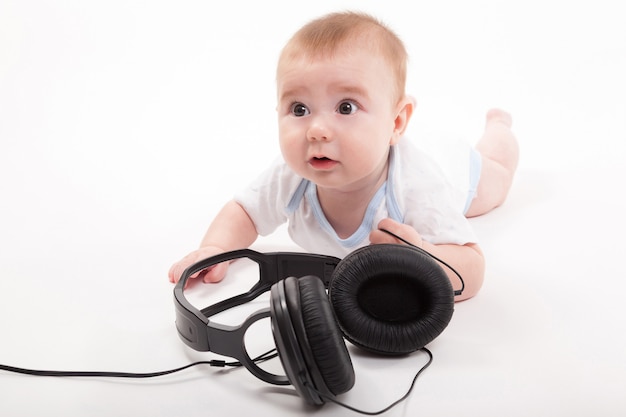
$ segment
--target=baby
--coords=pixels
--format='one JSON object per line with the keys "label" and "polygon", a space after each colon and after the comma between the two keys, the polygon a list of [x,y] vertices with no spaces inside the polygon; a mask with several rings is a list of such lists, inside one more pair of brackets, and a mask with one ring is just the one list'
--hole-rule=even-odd
{"label": "baby", "polygon": [[[484,278],[484,257],[467,218],[484,214],[503,203],[509,191],[518,162],[518,144],[511,130],[512,119],[507,112],[495,108],[487,112],[485,130],[474,148],[468,146],[449,152],[455,169],[447,173],[425,153],[403,137],[415,107],[413,99],[405,93],[407,54],[402,41],[388,28],[376,19],[363,13],[345,12],[326,15],[305,25],[284,46],[277,65],[277,106],[280,148],[283,158],[267,169],[261,176],[224,206],[210,225],[199,248],[173,265],[169,272],[169,280],[176,283],[185,269],[193,263],[221,252],[248,247],[261,235],[267,235],[287,221],[290,237],[306,251],[342,257],[364,245],[400,242],[380,229],[385,229],[426,250],[454,267],[465,279],[465,291],[457,300],[473,297],[479,290]],[[206,282],[219,282],[225,275],[228,264],[223,263],[196,275]],[[458,287],[458,278],[448,271],[452,284]]]}

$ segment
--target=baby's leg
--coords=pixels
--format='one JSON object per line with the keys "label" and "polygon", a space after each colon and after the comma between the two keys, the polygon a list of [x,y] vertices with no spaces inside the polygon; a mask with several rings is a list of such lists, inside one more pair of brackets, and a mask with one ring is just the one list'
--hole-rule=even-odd
{"label": "baby's leg", "polygon": [[519,157],[519,149],[517,141],[511,130],[512,119],[509,113],[499,109],[492,109],[487,113],[485,129],[483,135],[477,143],[475,147],[482,157],[482,163],[481,174],[476,195],[467,212],[465,217],[475,217],[486,213],[502,204],[505,200],[510,189],[517,166]]}

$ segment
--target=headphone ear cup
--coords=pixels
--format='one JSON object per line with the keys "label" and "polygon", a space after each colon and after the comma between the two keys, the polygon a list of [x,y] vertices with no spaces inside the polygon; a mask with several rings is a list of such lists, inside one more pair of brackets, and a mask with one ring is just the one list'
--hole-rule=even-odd
{"label": "headphone ear cup", "polygon": [[319,393],[329,396],[335,396],[348,391],[354,385],[355,375],[346,346],[336,322],[322,281],[313,275],[300,278],[289,277],[272,286],[270,307],[273,333],[279,355],[288,378],[302,397],[311,404],[323,404],[324,400]]}
{"label": "headphone ear cup", "polygon": [[454,294],[449,278],[437,262],[421,251],[408,245],[381,244],[367,246],[356,250],[343,259],[336,268],[329,286],[329,298],[340,328],[347,339],[354,344],[372,352],[393,355],[406,354],[422,348],[436,338],[445,328],[451,319],[454,308]]}

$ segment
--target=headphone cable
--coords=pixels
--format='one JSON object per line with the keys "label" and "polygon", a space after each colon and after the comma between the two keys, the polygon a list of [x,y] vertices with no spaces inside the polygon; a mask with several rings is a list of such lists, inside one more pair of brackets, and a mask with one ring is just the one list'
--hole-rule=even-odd
{"label": "headphone cable", "polygon": [[[212,360],[208,361],[198,361],[184,366],[169,370],[145,373],[118,372],[112,371],[64,371],[42,370],[30,369],[5,365],[0,364],[0,370],[10,372],[34,376],[61,377],[95,377],[118,378],[132,378],[137,379],[158,377],[167,375],[182,371],[189,368],[200,365],[208,365],[216,367],[239,367],[244,366],[239,362],[228,362],[221,360]],[[408,398],[414,387],[418,378],[426,368],[430,366],[433,360],[433,356],[430,350],[424,347],[419,350],[426,353],[429,357],[427,363],[421,367],[414,377],[410,386],[406,393],[400,398],[388,406],[381,410],[372,412],[359,409],[346,404],[320,392],[313,386],[313,390],[325,400],[336,404],[357,413],[368,415],[379,415],[389,410]],[[275,348],[269,351],[264,353],[253,359],[254,362],[263,362],[275,358],[278,354]]]}
{"label": "headphone cable", "polygon": [[[0,364],[0,370],[10,372],[34,376],[69,377],[97,377],[120,378],[150,378],[163,376],[179,372],[192,367],[200,365],[208,365],[214,367],[239,367],[243,366],[239,361],[229,362],[221,360],[211,360],[207,361],[199,361],[173,369],[161,371],[144,373],[121,372],[109,371],[65,371],[43,370],[30,369],[4,365]],[[265,362],[278,356],[275,347],[253,359],[254,362],[259,363]]]}
{"label": "headphone cable", "polygon": [[444,261],[422,248],[421,248],[405,239],[394,233],[386,229],[379,229],[379,230],[388,234],[398,240],[416,249],[422,253],[428,256],[437,261],[445,266],[455,274],[459,279],[461,283],[461,288],[458,290],[454,290],[454,295],[461,295],[465,288],[465,284],[464,280],[460,274],[450,265]]}
{"label": "headphone cable", "polygon": [[383,409],[376,411],[367,411],[356,408],[341,402],[332,397],[320,392],[314,387],[308,384],[313,390],[325,400],[331,402],[354,412],[366,415],[379,415],[388,411],[400,403],[407,399],[413,390],[419,376],[430,366],[433,361],[433,353],[428,349],[424,347],[418,350],[425,352],[429,357],[428,361],[419,370],[414,377],[410,386],[404,395]]}

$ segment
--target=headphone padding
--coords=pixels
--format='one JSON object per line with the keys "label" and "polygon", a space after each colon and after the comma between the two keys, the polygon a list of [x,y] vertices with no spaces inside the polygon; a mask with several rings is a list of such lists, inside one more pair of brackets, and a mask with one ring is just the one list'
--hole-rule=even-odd
{"label": "headphone padding", "polygon": [[337,265],[329,286],[329,298],[339,326],[346,338],[354,344],[372,352],[393,355],[410,353],[423,347],[437,337],[445,328],[451,319],[454,308],[454,296],[450,280],[437,262],[417,249],[406,245],[380,244],[363,247],[351,253]]}
{"label": "headphone padding", "polygon": [[341,333],[338,327],[322,281],[316,276],[306,276],[298,279],[301,314],[305,332],[314,359],[329,391],[335,396],[346,392],[354,385],[355,377],[351,360]]}

